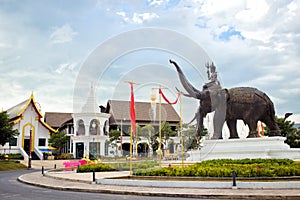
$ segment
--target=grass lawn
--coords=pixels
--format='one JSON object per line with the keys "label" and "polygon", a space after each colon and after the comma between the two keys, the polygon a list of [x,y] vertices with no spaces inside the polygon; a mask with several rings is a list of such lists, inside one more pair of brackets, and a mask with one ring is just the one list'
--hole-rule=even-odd
{"label": "grass lawn", "polygon": [[15,161],[11,160],[7,161],[3,160],[0,160],[0,171],[16,170],[23,170],[28,168],[24,165],[20,163],[18,162],[20,161]]}

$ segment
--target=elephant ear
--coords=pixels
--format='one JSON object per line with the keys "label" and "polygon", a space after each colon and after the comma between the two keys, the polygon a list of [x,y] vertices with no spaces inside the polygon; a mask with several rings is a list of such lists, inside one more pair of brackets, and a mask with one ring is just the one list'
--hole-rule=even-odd
{"label": "elephant ear", "polygon": [[174,65],[175,66],[179,76],[180,81],[185,90],[188,92],[188,93],[189,94],[184,96],[189,96],[197,99],[201,99],[202,95],[201,91],[200,91],[194,87],[192,85],[187,79],[183,73],[181,69],[175,61],[170,60],[170,63]]}

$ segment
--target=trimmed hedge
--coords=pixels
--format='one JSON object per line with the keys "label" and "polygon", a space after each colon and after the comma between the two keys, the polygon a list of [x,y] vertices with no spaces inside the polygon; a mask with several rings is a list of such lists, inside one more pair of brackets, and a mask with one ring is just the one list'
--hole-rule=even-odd
{"label": "trimmed hedge", "polygon": [[[90,164],[82,165],[79,167],[79,171],[82,172],[89,172],[96,171],[94,172],[109,171],[126,171],[130,170],[130,163],[128,162],[117,162],[115,163],[108,163]],[[144,162],[132,162],[132,165],[133,169],[144,169],[151,168],[158,165],[159,164],[155,161],[146,161]]]}
{"label": "trimmed hedge", "polygon": [[167,176],[206,177],[231,177],[233,169],[238,177],[269,177],[292,176],[300,176],[300,163],[287,159],[244,159],[240,160],[222,159],[219,160],[213,160],[205,161],[188,166],[182,168],[178,166],[161,168],[141,169],[136,170],[132,173],[137,176]]}
{"label": "trimmed hedge", "polygon": [[65,153],[61,154],[59,157],[58,155],[58,159],[63,159],[64,160],[69,159],[73,159],[73,154],[68,153]]}
{"label": "trimmed hedge", "polygon": [[[135,169],[144,169],[151,168],[159,165],[158,164],[156,161],[142,161],[140,162],[132,162],[132,168]],[[107,163],[107,165],[114,168],[119,171],[131,170],[130,169],[130,162],[119,162],[115,163]]]}
{"label": "trimmed hedge", "polygon": [[25,158],[20,154],[0,154],[0,159],[4,159],[4,156],[7,155],[8,155],[9,160],[10,159],[22,160]]}
{"label": "trimmed hedge", "polygon": [[86,172],[91,172],[96,171],[94,172],[110,171],[115,171],[115,169],[105,164],[87,164],[85,165],[81,165],[79,168],[79,172],[85,173]]}

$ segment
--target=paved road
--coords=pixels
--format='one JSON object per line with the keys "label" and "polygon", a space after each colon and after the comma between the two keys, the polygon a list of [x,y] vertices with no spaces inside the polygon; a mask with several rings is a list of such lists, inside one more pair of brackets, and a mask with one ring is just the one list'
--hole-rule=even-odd
{"label": "paved road", "polygon": [[91,199],[116,200],[114,199],[123,200],[129,199],[132,200],[141,200],[139,199],[148,200],[183,200],[188,198],[161,197],[141,196],[136,196],[118,195],[108,194],[90,193],[80,192],[62,191],[43,188],[32,186],[26,184],[20,183],[17,179],[20,175],[35,172],[32,170],[25,170],[21,171],[16,171],[0,172],[0,199],[3,200],[67,200],[80,200]]}

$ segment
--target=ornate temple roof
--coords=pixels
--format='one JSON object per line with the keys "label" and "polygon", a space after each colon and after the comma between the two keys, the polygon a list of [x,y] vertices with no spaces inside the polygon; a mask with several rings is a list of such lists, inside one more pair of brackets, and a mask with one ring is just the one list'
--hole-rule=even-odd
{"label": "ornate temple roof", "polygon": [[32,93],[29,99],[26,100],[18,104],[7,110],[7,114],[9,115],[10,120],[14,122],[14,123],[18,123],[23,117],[22,115],[29,106],[29,105],[33,104],[32,105],[38,115],[38,119],[42,125],[52,132],[56,132],[56,130],[42,120],[43,116],[41,112],[39,107],[38,107],[36,102],[35,102],[33,93]]}

